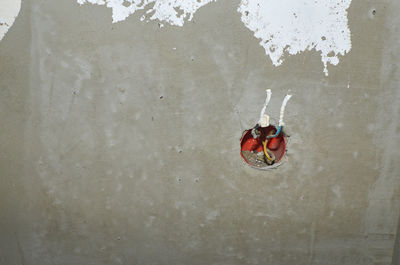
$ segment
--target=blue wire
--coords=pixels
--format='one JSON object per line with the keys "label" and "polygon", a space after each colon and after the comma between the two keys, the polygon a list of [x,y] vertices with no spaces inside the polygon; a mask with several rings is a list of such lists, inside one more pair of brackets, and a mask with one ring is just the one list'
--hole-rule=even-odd
{"label": "blue wire", "polygon": [[277,132],[273,135],[265,137],[268,139],[273,138],[274,138],[278,137],[282,129],[282,126],[279,126]]}

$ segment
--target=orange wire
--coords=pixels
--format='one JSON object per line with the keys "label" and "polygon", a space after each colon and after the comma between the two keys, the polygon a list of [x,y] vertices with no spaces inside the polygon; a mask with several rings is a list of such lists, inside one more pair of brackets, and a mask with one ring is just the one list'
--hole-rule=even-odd
{"label": "orange wire", "polygon": [[268,139],[266,139],[263,143],[263,149],[266,156],[268,160],[272,162],[274,159],[270,157],[267,151],[267,146],[266,148],[268,141]]}

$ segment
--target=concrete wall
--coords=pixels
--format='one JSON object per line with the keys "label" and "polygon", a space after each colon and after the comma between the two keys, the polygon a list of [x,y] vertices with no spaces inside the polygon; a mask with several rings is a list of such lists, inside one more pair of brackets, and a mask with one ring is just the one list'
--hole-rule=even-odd
{"label": "concrete wall", "polygon": [[394,248],[392,261],[392,265],[400,265],[400,233],[399,235],[400,229],[400,222],[399,220],[398,225],[396,239]]}
{"label": "concrete wall", "polygon": [[[117,24],[110,24],[110,10],[100,6],[79,5],[73,0],[23,0],[20,14],[0,44],[0,264],[189,264],[354,265],[391,264],[399,215],[400,183],[400,115],[399,24],[400,2],[385,0],[353,0],[348,15],[352,38],[352,50],[335,66],[328,66],[329,76],[324,75],[319,54],[313,51],[287,57],[284,64],[275,68],[251,32],[242,24],[237,8],[239,1],[221,0],[198,9],[193,21],[181,28],[167,25],[161,29],[156,22],[141,23],[138,13]],[[268,109],[274,117],[278,116],[280,101],[290,89],[293,97],[287,108],[286,131],[290,136],[287,162],[277,170],[265,172],[254,170],[245,165],[239,155],[239,139],[243,130],[254,125],[263,102],[266,87],[273,89],[273,99]]]}

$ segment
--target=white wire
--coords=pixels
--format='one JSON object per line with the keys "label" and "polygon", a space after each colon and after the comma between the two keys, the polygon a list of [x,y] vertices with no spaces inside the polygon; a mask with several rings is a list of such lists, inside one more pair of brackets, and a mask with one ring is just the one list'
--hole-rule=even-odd
{"label": "white wire", "polygon": [[283,117],[284,119],[284,114],[287,103],[290,99],[293,96],[291,95],[286,95],[283,101],[281,106],[280,115],[279,126],[284,126]]}
{"label": "white wire", "polygon": [[268,104],[269,104],[272,94],[271,89],[267,89],[266,92],[267,94],[265,102],[260,114],[259,122],[258,122],[261,126],[262,121],[263,121],[266,109]]}

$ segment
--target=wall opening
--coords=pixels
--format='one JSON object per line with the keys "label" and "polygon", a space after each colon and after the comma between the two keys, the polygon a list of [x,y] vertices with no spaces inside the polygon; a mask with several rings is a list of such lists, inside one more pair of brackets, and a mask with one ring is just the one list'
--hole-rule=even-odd
{"label": "wall opening", "polygon": [[286,152],[287,144],[287,137],[284,131],[284,124],[283,120],[285,108],[287,103],[292,96],[287,94],[282,103],[278,126],[271,125],[269,122],[270,118],[267,114],[265,114],[267,106],[271,98],[272,92],[268,88],[267,93],[267,97],[263,106],[258,123],[252,128],[244,131],[240,141],[241,149],[240,153],[244,161],[253,168],[266,170],[278,167],[281,164]]}

